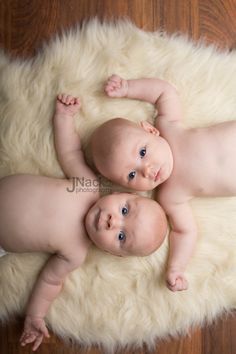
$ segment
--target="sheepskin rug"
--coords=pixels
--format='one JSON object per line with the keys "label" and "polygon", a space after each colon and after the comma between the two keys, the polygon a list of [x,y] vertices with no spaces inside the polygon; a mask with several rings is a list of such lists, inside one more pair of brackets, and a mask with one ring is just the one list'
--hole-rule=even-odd
{"label": "sheepskin rug", "polygon": [[[151,33],[142,31],[126,20],[113,23],[101,23],[96,19],[55,38],[43,47],[36,57],[29,61],[11,60],[1,51],[0,58],[0,176],[18,173],[30,173],[58,177],[64,177],[57,161],[53,144],[52,117],[56,93],[64,92],[79,96],[82,101],[82,109],[76,120],[76,126],[81,136],[89,164],[91,160],[88,141],[93,129],[111,117],[122,116],[137,122],[146,119],[152,121],[155,113],[153,107],[146,103],[124,99],[109,99],[103,92],[104,83],[110,74],[116,73],[126,78],[159,77],[170,81],[178,88],[181,97],[186,125],[191,126],[202,126],[222,121],[236,119],[236,53],[220,52],[212,46],[208,47],[201,43],[191,43],[188,39],[177,35],[169,36],[159,32]],[[117,258],[93,248],[89,254],[86,263],[67,278],[63,290],[51,307],[47,317],[47,322],[51,330],[63,338],[71,338],[85,345],[98,344],[111,353],[117,346],[154,344],[157,338],[184,333],[190,328],[210,321],[223,312],[232,310],[236,305],[236,198],[195,199],[192,205],[199,229],[199,237],[195,254],[188,267],[189,291],[173,293],[166,288],[164,278],[168,244],[168,239],[157,252],[146,258]],[[7,320],[9,316],[22,315],[33,284],[47,256],[43,254],[10,254],[0,259],[0,319]]]}

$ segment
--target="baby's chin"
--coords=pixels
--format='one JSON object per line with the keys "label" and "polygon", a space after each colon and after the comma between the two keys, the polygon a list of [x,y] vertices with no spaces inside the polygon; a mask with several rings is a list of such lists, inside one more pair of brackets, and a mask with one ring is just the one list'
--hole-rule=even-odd
{"label": "baby's chin", "polygon": [[157,187],[166,180],[160,180],[156,181],[152,180],[149,180],[148,183],[142,184],[136,184],[138,185],[132,184],[131,186],[131,183],[126,185],[124,184],[123,183],[123,187],[131,189],[134,191],[147,192],[154,190]]}
{"label": "baby's chin", "polygon": [[119,257],[123,257],[126,255],[121,253],[123,252],[113,251],[115,250],[110,250],[103,245],[98,242],[96,242],[96,238],[92,239],[94,240],[91,239],[96,247],[100,250],[113,256]]}
{"label": "baby's chin", "polygon": [[158,249],[160,247],[153,247],[150,251],[150,248],[141,251],[139,250],[132,250],[132,253],[131,251],[121,250],[117,251],[113,250],[110,250],[103,245],[99,242],[97,242],[96,236],[93,235],[93,237],[91,237],[91,240],[96,247],[100,250],[113,256],[118,257],[146,257],[150,255]]}

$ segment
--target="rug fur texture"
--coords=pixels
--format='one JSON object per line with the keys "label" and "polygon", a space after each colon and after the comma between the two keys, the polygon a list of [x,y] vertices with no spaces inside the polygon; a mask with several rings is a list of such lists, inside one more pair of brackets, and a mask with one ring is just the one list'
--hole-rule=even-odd
{"label": "rug fur texture", "polygon": [[[159,32],[153,33],[145,32],[126,21],[102,24],[95,19],[54,39],[43,47],[36,57],[29,61],[10,60],[2,51],[0,55],[0,176],[17,173],[28,173],[59,177],[64,177],[57,162],[53,143],[52,118],[56,93],[64,92],[79,96],[82,102],[82,111],[76,118],[76,127],[80,133],[89,163],[91,163],[88,140],[93,130],[103,122],[113,117],[122,116],[137,122],[146,119],[152,121],[155,113],[153,107],[146,103],[124,99],[109,99],[103,92],[103,85],[108,76],[115,73],[127,78],[157,77],[169,80],[178,88],[183,106],[185,124],[189,126],[202,126],[236,118],[236,52],[221,53],[213,47],[206,47],[203,43],[193,44],[188,39],[176,35],[168,36]],[[188,267],[189,291],[171,293],[165,286],[164,276],[168,245],[167,239],[160,249],[150,256],[143,258],[119,258],[103,253],[94,247],[90,252],[85,264],[69,276],[60,295],[54,302],[47,317],[47,322],[51,330],[64,338],[71,338],[86,345],[99,344],[111,353],[117,346],[151,344],[158,338],[184,333],[193,326],[211,321],[218,315],[236,308],[236,198],[216,198],[212,199],[195,199],[192,204],[199,230],[199,236],[196,251]],[[11,254],[0,259],[0,319],[6,320],[11,316],[23,314],[26,302],[37,275],[45,261],[46,256],[42,254]]]}

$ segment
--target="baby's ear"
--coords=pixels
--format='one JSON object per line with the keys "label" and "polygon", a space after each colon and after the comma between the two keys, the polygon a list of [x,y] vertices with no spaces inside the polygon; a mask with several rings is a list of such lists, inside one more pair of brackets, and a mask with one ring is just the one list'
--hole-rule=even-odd
{"label": "baby's ear", "polygon": [[159,130],[156,128],[151,124],[147,121],[141,121],[140,124],[143,129],[147,132],[158,136],[160,135]]}

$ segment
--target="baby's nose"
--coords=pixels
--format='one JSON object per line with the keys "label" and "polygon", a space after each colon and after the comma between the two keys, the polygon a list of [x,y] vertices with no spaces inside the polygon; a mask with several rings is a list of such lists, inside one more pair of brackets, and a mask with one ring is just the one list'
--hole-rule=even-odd
{"label": "baby's nose", "polygon": [[150,165],[144,165],[143,168],[142,173],[143,171],[143,175],[146,179],[147,178],[153,177],[153,170]]}
{"label": "baby's nose", "polygon": [[108,229],[113,229],[119,227],[119,218],[113,214],[109,214],[111,215],[108,215],[107,224]]}

